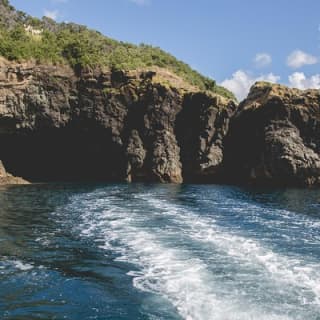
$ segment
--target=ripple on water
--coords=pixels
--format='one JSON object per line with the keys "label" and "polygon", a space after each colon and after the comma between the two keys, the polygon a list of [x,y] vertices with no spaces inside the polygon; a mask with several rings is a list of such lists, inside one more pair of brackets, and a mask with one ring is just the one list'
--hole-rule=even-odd
{"label": "ripple on water", "polygon": [[[184,319],[304,319],[306,315],[312,316],[319,311],[320,282],[316,271],[319,264],[307,264],[298,257],[292,257],[278,254],[255,239],[250,239],[237,232],[227,232],[218,226],[213,218],[195,214],[191,211],[150,194],[141,194],[133,196],[140,205],[129,210],[119,205],[118,199],[107,199],[103,202],[90,202],[89,207],[81,216],[82,222],[79,227],[83,237],[98,237],[100,242],[105,242],[99,247],[119,253],[117,260],[131,263],[139,267],[139,271],[128,272],[133,278],[133,285],[141,290],[161,295],[173,304]],[[215,259],[210,259],[211,254],[217,254],[224,262],[232,265],[225,268],[231,270],[236,266],[248,273],[241,279],[234,278],[228,288],[230,293],[220,287],[227,283],[220,282],[220,277],[213,273],[211,263],[220,263]],[[208,259],[198,259],[196,251],[200,243],[206,244]],[[166,216],[167,226],[154,228],[153,223],[159,220],[159,216]],[[176,233],[176,238],[180,240],[175,243],[168,242],[170,232]],[[185,239],[187,246],[181,246],[181,236]],[[283,300],[274,301],[273,293]],[[261,299],[251,296],[261,294]],[[229,258],[224,260],[223,255]],[[94,217],[90,212],[95,212]]]}
{"label": "ripple on water", "polygon": [[115,319],[119,320],[144,319],[231,320],[319,320],[320,308],[320,279],[318,272],[320,265],[320,221],[316,203],[320,197],[320,192],[291,190],[267,192],[250,191],[237,188],[213,186],[134,185],[81,186],[55,186],[19,188],[8,189],[0,195],[0,315],[4,320],[41,318],[46,319]]}

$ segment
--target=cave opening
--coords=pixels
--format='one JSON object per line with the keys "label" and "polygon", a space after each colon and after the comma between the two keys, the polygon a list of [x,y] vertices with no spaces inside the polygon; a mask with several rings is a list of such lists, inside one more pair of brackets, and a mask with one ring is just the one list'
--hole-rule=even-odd
{"label": "cave opening", "polygon": [[8,172],[15,176],[19,176],[32,182],[54,182],[63,181],[67,182],[86,181],[120,181],[124,180],[126,165],[122,147],[120,142],[111,134],[110,130],[100,127],[95,124],[73,123],[64,128],[52,129],[40,129],[30,132],[25,132],[17,134],[0,134],[0,158],[3,162]]}

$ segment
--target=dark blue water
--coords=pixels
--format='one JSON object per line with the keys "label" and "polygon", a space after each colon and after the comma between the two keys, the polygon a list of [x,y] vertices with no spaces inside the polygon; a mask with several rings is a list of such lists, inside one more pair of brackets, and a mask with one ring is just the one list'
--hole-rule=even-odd
{"label": "dark blue water", "polygon": [[320,190],[253,190],[234,187],[219,186],[118,184],[114,185],[41,185],[10,187],[0,189],[0,319],[20,320],[47,319],[153,319],[215,319],[219,320],[284,319],[317,320],[320,315]]}

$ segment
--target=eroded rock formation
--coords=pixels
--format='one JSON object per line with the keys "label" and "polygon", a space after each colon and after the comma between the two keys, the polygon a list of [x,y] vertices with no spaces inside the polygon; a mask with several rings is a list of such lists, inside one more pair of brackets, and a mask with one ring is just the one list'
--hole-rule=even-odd
{"label": "eroded rock formation", "polygon": [[246,183],[250,182],[265,185],[303,186],[308,185],[319,185],[320,177],[320,90],[306,90],[290,89],[281,85],[273,85],[261,82],[253,86],[246,100],[241,103],[231,122],[227,138],[225,140],[225,176],[229,181]]}
{"label": "eroded rock formation", "polygon": [[318,90],[303,91],[266,83],[258,83],[253,86],[247,99],[238,106],[233,101],[211,93],[197,91],[193,88],[160,81],[158,73],[141,71],[127,72],[84,68],[76,73],[69,67],[30,63],[18,64],[1,59],[0,64],[0,158],[10,173],[34,181],[50,181],[99,180],[103,181],[200,182],[255,183],[266,185],[288,185],[293,186],[320,185],[320,94]]}
{"label": "eroded rock formation", "polygon": [[230,121],[236,109],[236,105],[234,101],[218,96],[212,96],[201,93],[186,94],[182,111],[178,114],[176,125],[176,132],[181,150],[181,158],[185,180],[193,182],[216,182],[223,179],[221,171],[224,157],[224,139],[228,131]]}
{"label": "eroded rock formation", "polygon": [[218,96],[201,92],[195,93],[193,88],[187,88],[172,86],[164,81],[154,81],[155,72],[134,72],[128,73],[98,69],[79,70],[78,74],[66,66],[38,65],[31,63],[19,64],[1,60],[0,67],[0,158],[12,173],[34,181],[57,180],[146,181],[181,183],[184,177],[199,177],[215,171],[222,163],[222,140],[227,131],[228,121],[235,108],[235,103]]}

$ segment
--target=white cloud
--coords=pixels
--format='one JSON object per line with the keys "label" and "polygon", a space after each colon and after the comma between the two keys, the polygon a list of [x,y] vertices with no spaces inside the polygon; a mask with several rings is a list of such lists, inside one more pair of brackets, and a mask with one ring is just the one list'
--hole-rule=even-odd
{"label": "white cloud", "polygon": [[150,1],[152,0],[128,0],[140,6],[142,6],[150,4]]}
{"label": "white cloud", "polygon": [[295,72],[289,76],[289,85],[296,88],[303,89],[320,89],[320,74],[316,74],[308,78],[303,72]]}
{"label": "white cloud", "polygon": [[242,70],[239,70],[234,73],[230,79],[227,79],[222,82],[221,85],[232,91],[236,96],[239,101],[243,100],[247,95],[251,87],[256,81],[260,81],[277,82],[280,80],[280,76],[275,75],[272,73],[267,74],[258,76],[259,77],[255,77],[249,73]]}
{"label": "white cloud", "polygon": [[266,53],[259,53],[255,55],[254,62],[256,66],[256,67],[260,68],[265,67],[271,64],[272,62],[272,58],[270,54]]}
{"label": "white cloud", "polygon": [[288,56],[287,60],[287,64],[289,67],[297,69],[305,65],[310,65],[318,63],[318,58],[302,51],[300,50],[295,50]]}
{"label": "white cloud", "polygon": [[56,20],[60,15],[59,11],[57,10],[44,10],[44,16],[45,16],[54,20]]}

